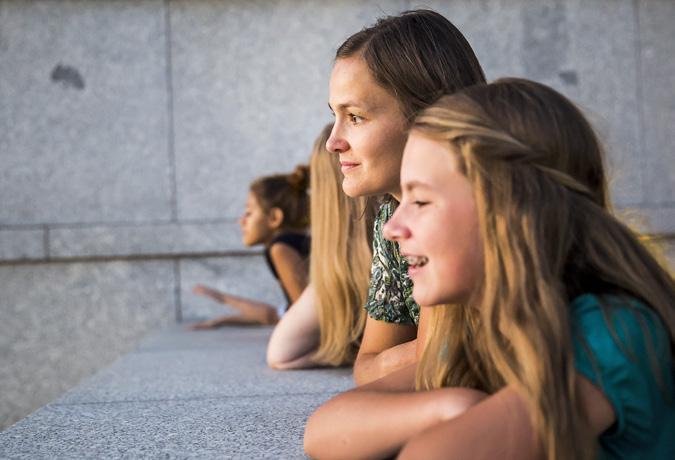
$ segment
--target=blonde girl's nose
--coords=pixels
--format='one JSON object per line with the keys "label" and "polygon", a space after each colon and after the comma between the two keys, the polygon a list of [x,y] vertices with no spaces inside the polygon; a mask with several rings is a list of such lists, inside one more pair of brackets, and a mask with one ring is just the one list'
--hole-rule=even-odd
{"label": "blonde girl's nose", "polygon": [[410,231],[408,227],[402,221],[401,213],[399,212],[400,207],[394,214],[388,222],[384,225],[383,230],[383,234],[386,239],[393,241],[399,241],[410,237]]}

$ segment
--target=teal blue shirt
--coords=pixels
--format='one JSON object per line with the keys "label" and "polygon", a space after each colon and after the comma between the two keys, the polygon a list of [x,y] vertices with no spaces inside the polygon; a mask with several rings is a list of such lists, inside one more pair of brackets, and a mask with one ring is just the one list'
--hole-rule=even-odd
{"label": "teal blue shirt", "polygon": [[[575,364],[577,371],[601,389],[612,405],[616,416],[615,424],[599,437],[600,459],[675,459],[675,386],[673,380],[673,362],[667,330],[656,313],[637,301],[628,301],[618,296],[603,296],[602,300],[594,295],[586,294],[575,299],[571,305],[571,318],[574,334]],[[603,313],[602,301],[606,307]]]}

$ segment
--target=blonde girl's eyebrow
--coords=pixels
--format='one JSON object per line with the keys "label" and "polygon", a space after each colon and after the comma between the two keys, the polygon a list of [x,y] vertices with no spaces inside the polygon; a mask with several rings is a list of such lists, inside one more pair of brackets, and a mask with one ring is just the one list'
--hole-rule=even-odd
{"label": "blonde girl's eyebrow", "polygon": [[414,181],[407,182],[403,184],[403,188],[408,192],[412,191],[416,189],[427,189],[427,190],[431,188],[430,186],[422,182],[416,180],[412,180]]}

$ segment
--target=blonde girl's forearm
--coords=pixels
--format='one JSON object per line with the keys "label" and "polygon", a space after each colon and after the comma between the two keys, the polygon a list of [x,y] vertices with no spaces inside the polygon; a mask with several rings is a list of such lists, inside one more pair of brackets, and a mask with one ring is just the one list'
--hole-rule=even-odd
{"label": "blonde girl's forearm", "polygon": [[421,392],[388,392],[358,389],[339,395],[321,406],[308,420],[305,432],[305,452],[312,457],[324,459],[360,459],[389,457],[396,454],[404,444],[414,436],[433,426],[460,414],[483,398],[484,394],[473,390],[456,388]]}

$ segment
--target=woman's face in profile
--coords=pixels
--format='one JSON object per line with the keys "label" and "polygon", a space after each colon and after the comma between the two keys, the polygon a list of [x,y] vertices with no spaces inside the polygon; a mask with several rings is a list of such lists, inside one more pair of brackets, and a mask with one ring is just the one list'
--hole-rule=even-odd
{"label": "woman's face in profile", "polygon": [[331,76],[329,90],[329,105],[335,116],[335,124],[326,145],[328,151],[338,154],[343,178],[342,186],[345,193],[352,197],[391,194],[396,198],[400,199],[400,171],[402,155],[405,144],[407,123],[397,100],[375,81],[365,61],[359,56],[336,59]]}

